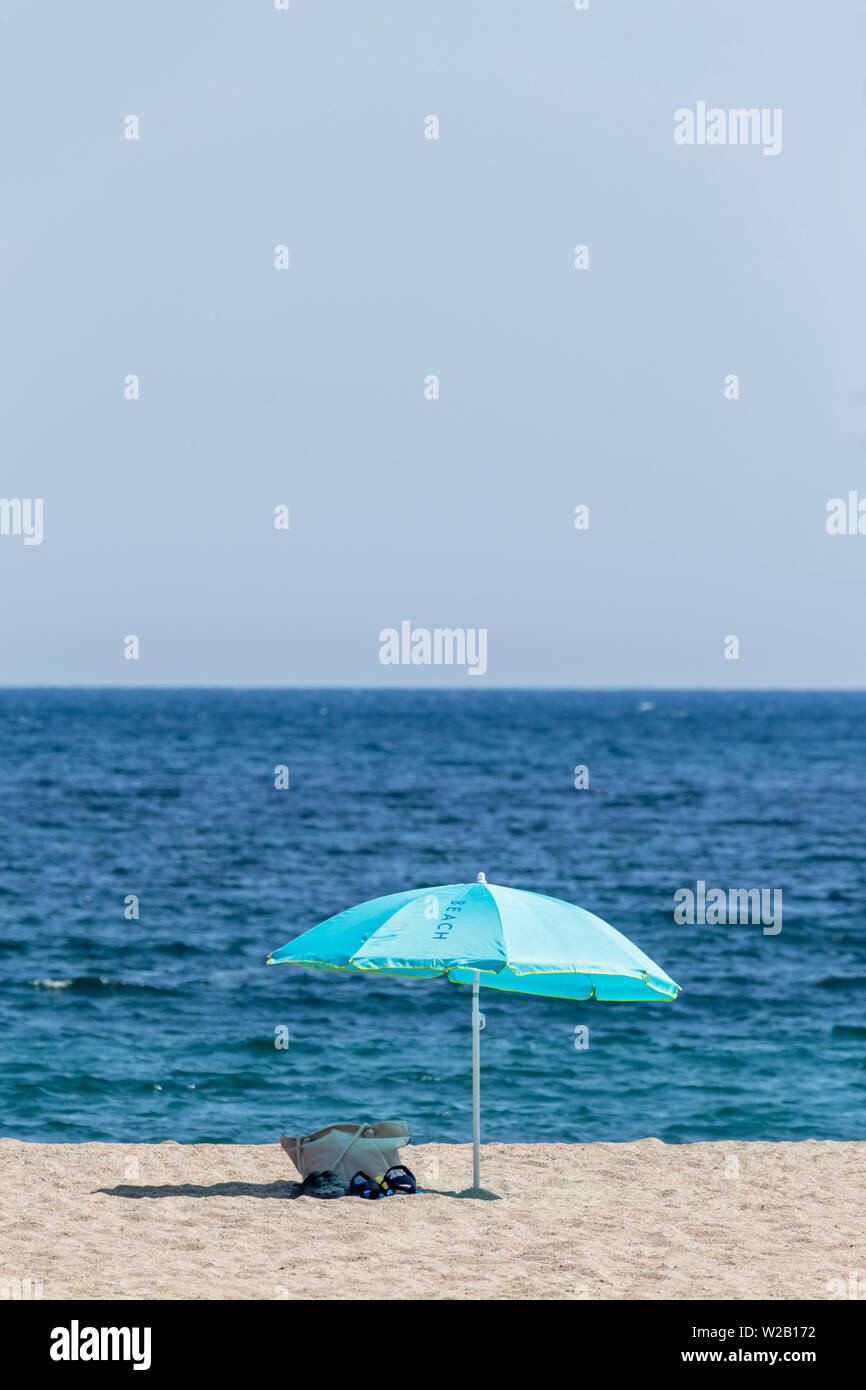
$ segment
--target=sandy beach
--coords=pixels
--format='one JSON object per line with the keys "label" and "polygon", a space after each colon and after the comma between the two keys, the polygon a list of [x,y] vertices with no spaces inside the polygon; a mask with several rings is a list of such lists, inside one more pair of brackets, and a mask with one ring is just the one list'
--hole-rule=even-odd
{"label": "sandy beach", "polygon": [[866,1293],[866,1144],[850,1142],[664,1144],[653,1138],[631,1143],[484,1145],[482,1196],[467,1193],[472,1151],[467,1144],[406,1147],[403,1157],[428,1191],[369,1203],[355,1198],[287,1200],[288,1183],[297,1176],[278,1145],[46,1144],[0,1139],[0,1281],[39,1280],[44,1299],[605,1299],[831,1298],[858,1274]]}

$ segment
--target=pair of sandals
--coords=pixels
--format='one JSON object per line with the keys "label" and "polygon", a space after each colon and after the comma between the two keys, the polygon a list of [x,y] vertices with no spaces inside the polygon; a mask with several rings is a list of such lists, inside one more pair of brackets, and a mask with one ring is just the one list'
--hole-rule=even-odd
{"label": "pair of sandals", "polygon": [[359,1170],[352,1178],[346,1190],[346,1195],[355,1196],[374,1200],[396,1194],[414,1194],[418,1191],[416,1178],[403,1164],[391,1167],[382,1178],[371,1178],[365,1173]]}

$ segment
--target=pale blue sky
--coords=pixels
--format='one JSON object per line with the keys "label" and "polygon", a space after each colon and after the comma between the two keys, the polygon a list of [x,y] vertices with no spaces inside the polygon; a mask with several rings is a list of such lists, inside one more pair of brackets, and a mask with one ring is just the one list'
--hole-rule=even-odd
{"label": "pale blue sky", "polygon": [[[866,21],[854,2],[593,0],[584,14],[569,0],[293,0],[287,14],[267,0],[51,0],[38,4],[0,5],[0,117],[4,134],[3,497],[44,497],[44,543],[0,535],[0,684],[334,684],[864,686],[864,536],[829,537],[825,502],[866,486],[863,270]],[[407,619],[415,625],[488,628],[488,675],[379,665],[378,631]],[[673,111],[696,103],[783,108],[783,152],[674,145]],[[292,508],[289,534],[273,530],[275,504]],[[590,531],[572,529],[574,504],[590,505]],[[572,269],[574,244],[590,245],[590,270]],[[141,400],[123,399],[125,374],[141,376]],[[291,270],[273,270],[275,244],[289,244]],[[140,636],[141,661],[123,660],[122,639]],[[724,400],[723,378],[740,375],[741,400]],[[723,638],[739,635],[741,660],[724,661]],[[440,375],[440,400],[423,399],[426,374]],[[124,116],[140,117],[140,141],[123,139]],[[424,139],[424,116],[439,116],[439,142]]]}

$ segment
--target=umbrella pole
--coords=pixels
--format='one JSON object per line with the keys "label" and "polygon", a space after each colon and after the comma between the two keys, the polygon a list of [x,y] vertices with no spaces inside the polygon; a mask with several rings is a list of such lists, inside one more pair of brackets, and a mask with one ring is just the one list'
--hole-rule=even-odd
{"label": "umbrella pole", "polygon": [[479,1005],[479,972],[475,970],[472,989],[472,1056],[473,1078],[473,1188],[480,1189],[480,1032],[483,1025]]}

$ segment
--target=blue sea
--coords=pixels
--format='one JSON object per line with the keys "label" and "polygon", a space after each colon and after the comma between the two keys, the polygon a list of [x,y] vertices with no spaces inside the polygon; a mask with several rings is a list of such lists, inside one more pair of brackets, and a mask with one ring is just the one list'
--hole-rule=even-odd
{"label": "blue sea", "polygon": [[[407,1118],[417,1141],[467,1141],[471,1134],[469,989],[442,981],[378,980],[264,964],[269,950],[351,903],[410,887],[486,878],[577,902],[626,933],[682,985],[674,1004],[566,1003],[482,990],[482,1137],[484,1141],[703,1140],[866,1139],[866,867],[866,695],[797,693],[217,690],[7,690],[0,693],[0,765],[3,779],[0,898],[0,1134],[34,1140],[265,1142],[340,1120]],[[706,885],[782,890],[782,931],[766,935],[760,925],[677,924],[673,894]],[[588,768],[589,788],[575,790],[575,766]],[[288,790],[273,785],[277,766],[289,768]],[[579,1026],[588,1028],[588,1047],[574,1046]]]}

